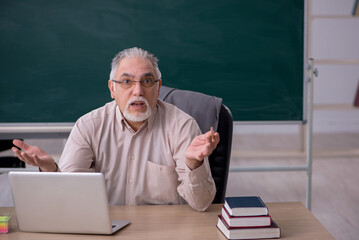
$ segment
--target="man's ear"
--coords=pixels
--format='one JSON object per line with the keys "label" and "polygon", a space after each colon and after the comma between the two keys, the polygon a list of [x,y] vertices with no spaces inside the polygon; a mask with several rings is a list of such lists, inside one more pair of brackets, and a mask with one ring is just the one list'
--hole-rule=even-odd
{"label": "man's ear", "polygon": [[161,97],[160,96],[160,89],[162,85],[162,81],[160,78],[159,80],[158,84],[159,82],[158,87],[157,98]]}
{"label": "man's ear", "polygon": [[112,99],[116,98],[114,97],[115,89],[115,85],[113,81],[109,80],[108,82],[108,86],[110,91],[111,97]]}

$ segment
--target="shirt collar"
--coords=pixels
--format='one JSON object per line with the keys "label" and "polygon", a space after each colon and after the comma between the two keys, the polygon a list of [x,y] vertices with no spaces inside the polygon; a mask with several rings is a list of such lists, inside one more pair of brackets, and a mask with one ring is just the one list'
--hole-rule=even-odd
{"label": "shirt collar", "polygon": [[156,104],[156,105],[152,111],[151,115],[147,121],[148,121],[148,125],[147,126],[148,130],[152,130],[153,126],[155,122],[158,110],[158,104]]}
{"label": "shirt collar", "polygon": [[123,131],[127,124],[116,102],[116,119],[119,126],[120,126],[122,131]]}

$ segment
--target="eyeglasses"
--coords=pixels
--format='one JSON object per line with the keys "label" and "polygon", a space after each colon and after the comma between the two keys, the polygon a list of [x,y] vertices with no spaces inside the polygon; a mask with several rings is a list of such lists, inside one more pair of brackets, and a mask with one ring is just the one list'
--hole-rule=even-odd
{"label": "eyeglasses", "polygon": [[155,80],[154,80],[150,78],[148,78],[138,81],[136,81],[128,79],[122,80],[124,81],[111,80],[114,82],[120,84],[121,87],[125,89],[127,89],[131,87],[137,83],[135,82],[140,82],[141,86],[145,87],[143,88],[148,88],[152,87],[155,83],[159,81],[161,79]]}

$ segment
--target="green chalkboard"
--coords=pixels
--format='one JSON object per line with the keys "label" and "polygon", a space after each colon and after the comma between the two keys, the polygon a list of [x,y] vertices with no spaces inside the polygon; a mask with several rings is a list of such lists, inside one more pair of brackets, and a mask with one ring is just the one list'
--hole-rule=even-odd
{"label": "green chalkboard", "polygon": [[119,51],[125,48],[136,46],[153,52],[160,60],[159,64],[165,86],[196,91],[222,98],[224,103],[230,108],[236,121],[302,121],[303,115],[304,0],[230,0],[226,1],[196,0],[192,1],[156,0],[71,1],[67,0],[0,0],[0,123],[49,122],[74,122],[79,117],[89,111],[102,105],[111,100],[107,85],[109,77],[111,59]]}

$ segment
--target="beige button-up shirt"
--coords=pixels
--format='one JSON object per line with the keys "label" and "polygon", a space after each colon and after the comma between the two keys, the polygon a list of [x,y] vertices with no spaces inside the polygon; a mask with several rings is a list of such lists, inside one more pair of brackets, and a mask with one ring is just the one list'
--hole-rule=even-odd
{"label": "beige button-up shirt", "polygon": [[68,139],[59,163],[60,172],[100,172],[104,174],[110,205],[173,204],[181,204],[187,202],[190,206],[199,211],[203,211],[211,204],[216,192],[207,157],[201,166],[192,171],[185,165],[185,151],[195,136],[200,135],[200,130],[195,120],[188,115],[172,105],[158,100],[157,104],[148,120],[142,125],[140,129],[136,132],[127,124],[114,101],[81,117],[76,123]]}

